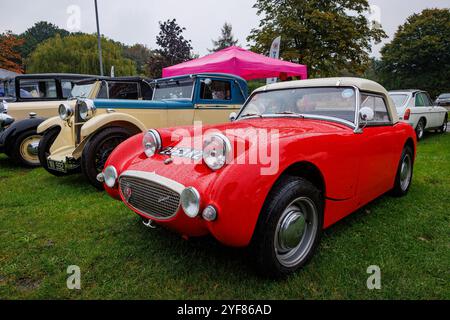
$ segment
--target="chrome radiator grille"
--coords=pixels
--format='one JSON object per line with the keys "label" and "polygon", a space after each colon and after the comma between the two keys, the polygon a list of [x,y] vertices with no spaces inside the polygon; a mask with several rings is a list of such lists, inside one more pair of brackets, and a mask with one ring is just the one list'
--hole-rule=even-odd
{"label": "chrome radiator grille", "polygon": [[155,182],[140,178],[126,176],[122,176],[119,180],[119,186],[122,194],[126,202],[141,213],[157,219],[168,219],[174,216],[177,212],[180,206],[180,194],[166,187]]}

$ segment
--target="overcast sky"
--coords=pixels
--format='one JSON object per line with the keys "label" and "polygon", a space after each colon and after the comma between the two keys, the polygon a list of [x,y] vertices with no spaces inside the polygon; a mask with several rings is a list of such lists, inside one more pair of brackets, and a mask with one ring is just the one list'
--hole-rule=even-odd
{"label": "overcast sky", "polygon": [[[176,18],[179,24],[187,28],[185,34],[186,38],[192,40],[194,51],[202,55],[208,53],[207,49],[212,47],[211,40],[217,38],[221,27],[226,20],[233,25],[234,33],[244,48],[247,44],[246,39],[251,29],[258,26],[259,18],[256,14],[256,10],[252,8],[256,0],[98,0],[100,15],[101,33],[112,39],[128,44],[142,43],[151,48],[155,48],[156,36],[159,32],[158,21],[162,21],[172,18]],[[12,1],[0,0],[0,33],[10,29],[15,33],[21,33],[38,21],[45,20],[53,23],[63,28],[90,33],[96,32],[95,21],[94,0],[16,0]],[[450,8],[450,0],[370,0],[371,5],[376,5],[373,16],[380,19],[384,29],[391,38],[399,25],[403,24],[409,15],[420,12],[424,9],[433,7]],[[374,48],[372,55],[378,56],[381,45]]]}

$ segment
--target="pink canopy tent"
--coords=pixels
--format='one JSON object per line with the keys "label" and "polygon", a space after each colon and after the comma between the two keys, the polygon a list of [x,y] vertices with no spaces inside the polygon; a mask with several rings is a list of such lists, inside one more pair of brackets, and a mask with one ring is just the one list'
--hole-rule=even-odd
{"label": "pink canopy tent", "polygon": [[189,74],[200,73],[226,73],[240,76],[246,80],[270,78],[274,78],[282,76],[289,77],[300,77],[302,80],[307,78],[307,66],[284,61],[268,57],[237,47],[233,46],[198,59],[193,60],[163,69],[163,77],[170,77]]}

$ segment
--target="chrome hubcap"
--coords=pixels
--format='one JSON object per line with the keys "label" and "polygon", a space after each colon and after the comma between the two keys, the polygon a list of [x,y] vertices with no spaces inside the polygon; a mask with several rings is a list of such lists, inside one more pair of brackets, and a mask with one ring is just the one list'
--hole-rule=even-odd
{"label": "chrome hubcap", "polygon": [[313,244],[317,233],[318,221],[318,216],[316,207],[313,201],[307,197],[303,197],[295,200],[285,209],[278,223],[275,235],[275,249],[277,258],[280,264],[286,267],[294,267],[303,260],[310,250]]}
{"label": "chrome hubcap", "polygon": [[35,142],[37,141],[30,143],[29,143],[27,147],[27,150],[30,155],[37,156],[38,154],[38,150],[39,142]]}
{"label": "chrome hubcap", "polygon": [[41,139],[41,136],[37,135],[33,135],[23,140],[20,146],[20,152],[21,156],[23,159],[31,164],[39,164],[38,153],[38,149],[39,143]]}
{"label": "chrome hubcap", "polygon": [[403,160],[401,167],[400,176],[400,182],[402,190],[405,191],[408,189],[412,175],[412,161],[410,156],[406,155]]}

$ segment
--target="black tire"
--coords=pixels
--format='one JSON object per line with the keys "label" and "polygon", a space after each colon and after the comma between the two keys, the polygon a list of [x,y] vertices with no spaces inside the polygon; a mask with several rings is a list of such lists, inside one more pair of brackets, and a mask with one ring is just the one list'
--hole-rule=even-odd
{"label": "black tire", "polygon": [[31,168],[35,168],[40,166],[38,155],[31,153],[23,149],[27,149],[26,144],[32,141],[37,144],[41,138],[41,136],[37,134],[36,130],[29,130],[22,133],[11,143],[7,153],[16,164],[26,167]]}
{"label": "black tire", "polygon": [[50,155],[50,149],[60,132],[62,128],[57,127],[48,130],[45,132],[39,144],[39,148],[38,153],[41,166],[49,173],[57,177],[65,176],[74,172],[65,173],[52,170],[50,170],[48,166],[47,159]]}
{"label": "black tire", "polygon": [[[276,184],[268,196],[261,212],[250,247],[253,255],[257,270],[261,275],[273,278],[280,278],[291,274],[307,264],[313,256],[320,242],[323,226],[323,196],[319,190],[307,180],[301,178],[290,176],[283,176]],[[308,220],[305,216],[305,225],[309,232],[305,230],[298,245],[300,249],[304,243],[307,247],[303,250],[298,259],[288,266],[281,256],[283,254],[275,248],[281,247],[281,238],[280,225],[288,210],[293,201],[300,199],[308,199],[308,203],[314,204],[315,212]],[[296,237],[300,237],[296,230]],[[293,252],[298,249],[292,249]]]}
{"label": "black tire", "polygon": [[[402,197],[407,195],[409,191],[413,179],[414,167],[414,152],[410,146],[405,146],[404,150],[403,150],[396,176],[395,183],[394,187],[391,193],[394,197]],[[404,175],[402,171],[404,167],[403,166],[407,157],[409,158],[410,162],[410,171],[408,174],[406,185],[402,182],[405,180]]]}
{"label": "black tire", "polygon": [[111,127],[103,130],[91,137],[84,148],[82,155],[81,166],[82,171],[90,184],[100,190],[104,190],[103,184],[97,181],[97,175],[104,169],[104,165],[109,156],[118,145],[132,136],[132,134],[126,129],[119,127]]}
{"label": "black tire", "polygon": [[448,113],[445,117],[443,124],[438,130],[439,133],[443,133],[442,134],[447,132],[448,128]]}
{"label": "black tire", "polygon": [[417,141],[421,141],[423,138],[425,134],[425,130],[426,124],[425,120],[423,119],[424,118],[420,119],[417,126],[415,130],[416,132]]}

